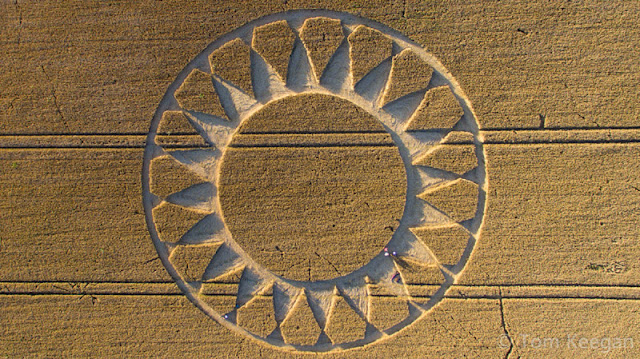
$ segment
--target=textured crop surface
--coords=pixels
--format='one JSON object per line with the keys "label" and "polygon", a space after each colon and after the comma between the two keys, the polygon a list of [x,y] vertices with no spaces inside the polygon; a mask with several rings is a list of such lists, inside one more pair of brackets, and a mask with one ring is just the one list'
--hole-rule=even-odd
{"label": "textured crop surface", "polygon": [[636,357],[640,355],[640,267],[640,105],[637,22],[640,6],[637,1],[387,1],[239,1],[232,5],[219,2],[26,2],[18,0],[0,3],[0,357],[153,357],[306,358],[310,352],[326,358],[401,358]]}

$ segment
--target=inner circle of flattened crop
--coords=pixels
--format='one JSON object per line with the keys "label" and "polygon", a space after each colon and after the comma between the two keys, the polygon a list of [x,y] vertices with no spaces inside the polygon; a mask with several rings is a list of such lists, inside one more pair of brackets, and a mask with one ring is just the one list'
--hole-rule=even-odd
{"label": "inner circle of flattened crop", "polygon": [[[405,201],[406,181],[403,163],[397,148],[378,120],[362,109],[343,99],[323,94],[307,93],[270,102],[246,120],[233,138],[222,161],[218,185],[220,195],[221,213],[234,239],[249,257],[276,275],[296,281],[312,281],[327,280],[345,275],[361,267],[377,255],[391,238],[393,230],[401,217]],[[337,133],[337,131],[361,130],[365,132]]]}
{"label": "inner circle of flattened crop", "polygon": [[[378,23],[343,13],[315,10],[275,14],[256,20],[214,41],[179,74],[161,102],[152,123],[143,165],[144,207],[150,234],[163,263],[186,296],[202,311],[231,330],[286,350],[329,351],[358,347],[394,335],[432,309],[463,270],[480,234],[486,200],[486,170],[481,138],[472,108],[456,81],[436,59],[406,37]],[[321,210],[316,213],[311,207],[323,197],[304,183],[321,183],[332,178],[350,178],[366,196],[338,191],[327,197],[342,200],[317,204]],[[285,211],[273,213],[273,218],[245,209],[255,205],[256,198],[263,201],[262,208],[282,200],[290,191],[299,192],[287,206],[297,205],[293,217],[286,217]],[[281,239],[303,225],[313,226],[316,236],[335,240],[315,243],[311,235],[300,242]],[[289,172],[296,184],[278,184],[277,172],[262,179],[250,177],[261,171]],[[362,240],[368,221],[376,232],[374,241]],[[285,103],[270,116],[255,120],[272,106]],[[342,223],[334,230],[319,218],[335,216],[329,220]],[[313,177],[313,158],[323,175]],[[354,244],[341,259],[339,249]],[[295,200],[310,195],[310,203]],[[323,191],[334,189],[327,181]],[[363,214],[363,220],[348,217]],[[334,163],[347,163],[343,169]]]}

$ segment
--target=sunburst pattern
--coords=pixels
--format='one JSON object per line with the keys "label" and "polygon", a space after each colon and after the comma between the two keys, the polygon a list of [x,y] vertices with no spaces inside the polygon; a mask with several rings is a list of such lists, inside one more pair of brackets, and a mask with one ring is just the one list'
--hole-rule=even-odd
{"label": "sunburst pattern", "polygon": [[[486,175],[481,139],[473,112],[455,81],[440,63],[414,43],[382,25],[346,14],[319,11],[277,14],[251,23],[214,42],[185,68],[163,99],[154,118],[145,155],[144,202],[151,235],[165,266],[183,291],[205,313],[231,329],[281,348],[308,351],[330,351],[360,346],[393,335],[431,309],[460,274],[478,238],[484,210]],[[220,163],[232,138],[246,119],[274,100],[307,93],[331,95],[353,103],[378,119],[396,144],[406,168],[407,188],[404,215],[390,240],[369,263],[347,275],[316,282],[292,281],[276,275],[252,260],[235,241],[222,216],[218,190]],[[160,141],[164,131],[191,138],[194,148],[175,148],[170,141]]]}

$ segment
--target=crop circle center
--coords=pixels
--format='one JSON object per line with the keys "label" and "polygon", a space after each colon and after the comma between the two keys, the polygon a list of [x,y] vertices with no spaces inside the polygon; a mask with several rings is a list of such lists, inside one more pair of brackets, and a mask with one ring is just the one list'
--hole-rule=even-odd
{"label": "crop circle center", "polygon": [[304,281],[327,280],[345,275],[363,266],[381,252],[397,227],[404,209],[406,190],[405,168],[397,148],[379,121],[373,116],[351,102],[335,96],[314,93],[286,97],[267,104],[244,122],[224,154],[219,180],[219,195],[223,216],[234,239],[252,259],[275,274],[291,280]]}

